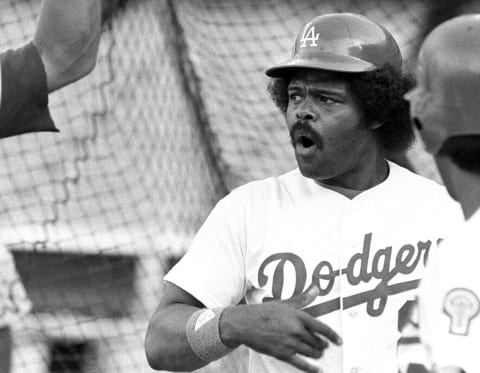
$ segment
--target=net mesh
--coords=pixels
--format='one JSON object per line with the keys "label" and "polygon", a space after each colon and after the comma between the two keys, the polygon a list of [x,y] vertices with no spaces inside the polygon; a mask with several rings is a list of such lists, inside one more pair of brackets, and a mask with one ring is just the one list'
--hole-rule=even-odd
{"label": "net mesh", "polygon": [[[346,11],[364,14],[386,26],[399,42],[407,70],[412,68],[420,39],[437,23],[453,15],[480,10],[474,1],[415,1],[345,0],[341,1],[287,0],[135,0],[116,10],[105,24],[96,68],[88,77],[49,96],[51,111],[61,134],[31,134],[2,140],[0,151],[0,241],[13,251],[22,279],[33,302],[33,310],[14,330],[13,372],[151,372],[144,358],[143,341],[146,325],[161,292],[161,278],[173,262],[186,251],[194,234],[217,200],[230,190],[248,181],[282,173],[294,167],[295,163],[281,114],[268,97],[263,69],[286,58],[300,25],[315,15],[329,12]],[[39,0],[0,0],[0,50],[17,47],[31,39],[40,7]],[[407,154],[417,172],[438,181],[438,174],[431,160],[417,143]],[[203,370],[242,371],[244,350]]]}

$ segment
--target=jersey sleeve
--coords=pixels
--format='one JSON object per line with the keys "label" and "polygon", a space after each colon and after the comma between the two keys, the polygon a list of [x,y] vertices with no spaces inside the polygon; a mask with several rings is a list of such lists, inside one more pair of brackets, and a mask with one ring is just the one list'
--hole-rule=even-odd
{"label": "jersey sleeve", "polygon": [[244,213],[240,201],[233,195],[229,195],[218,203],[196,235],[189,250],[184,256],[171,270],[165,277],[165,281],[175,284],[192,295],[209,308],[216,307],[223,307],[236,304],[243,298],[246,290],[245,269],[245,234]]}
{"label": "jersey sleeve", "polygon": [[40,131],[58,132],[51,117],[48,107],[48,93],[46,75],[43,64],[34,43],[30,43],[16,50],[9,50],[1,55],[1,89],[0,112],[0,138]]}

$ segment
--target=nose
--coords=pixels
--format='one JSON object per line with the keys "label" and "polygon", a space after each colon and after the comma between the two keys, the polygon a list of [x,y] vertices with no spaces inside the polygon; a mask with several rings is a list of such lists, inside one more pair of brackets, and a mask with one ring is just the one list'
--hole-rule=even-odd
{"label": "nose", "polygon": [[298,120],[305,121],[314,121],[317,119],[317,115],[316,114],[310,107],[306,106],[300,108],[299,109],[296,113],[296,116]]}

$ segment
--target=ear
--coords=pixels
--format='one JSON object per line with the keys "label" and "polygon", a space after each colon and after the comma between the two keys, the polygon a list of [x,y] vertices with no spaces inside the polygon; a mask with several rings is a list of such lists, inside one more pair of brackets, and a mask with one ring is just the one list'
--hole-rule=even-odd
{"label": "ear", "polygon": [[371,123],[370,122],[369,128],[370,126],[370,129],[374,130],[382,126],[382,123],[378,122],[379,121],[375,121]]}

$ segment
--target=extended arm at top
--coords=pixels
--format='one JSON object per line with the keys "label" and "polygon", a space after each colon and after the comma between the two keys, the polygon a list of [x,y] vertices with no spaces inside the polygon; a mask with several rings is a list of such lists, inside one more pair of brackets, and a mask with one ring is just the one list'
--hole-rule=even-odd
{"label": "extended arm at top", "polygon": [[51,92],[58,89],[83,77],[92,71],[95,67],[101,32],[101,7],[100,0],[43,0],[39,19],[33,42],[39,53],[46,71],[48,91]]}

